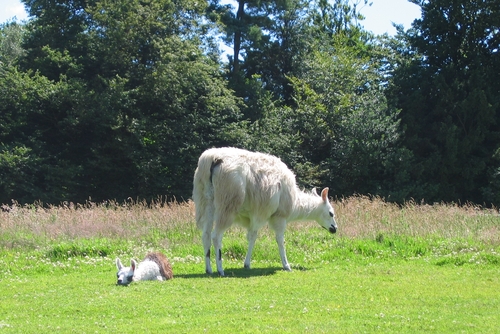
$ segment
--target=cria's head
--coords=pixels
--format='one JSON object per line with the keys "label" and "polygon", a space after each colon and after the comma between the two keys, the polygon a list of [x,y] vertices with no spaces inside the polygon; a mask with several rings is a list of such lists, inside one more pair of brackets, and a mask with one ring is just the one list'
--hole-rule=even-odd
{"label": "cria's head", "polygon": [[119,258],[117,258],[116,261],[116,266],[118,271],[117,274],[117,285],[126,285],[130,284],[133,280],[134,272],[137,266],[137,265],[136,261],[132,259],[131,262],[131,266],[129,267],[124,267],[121,262]]}

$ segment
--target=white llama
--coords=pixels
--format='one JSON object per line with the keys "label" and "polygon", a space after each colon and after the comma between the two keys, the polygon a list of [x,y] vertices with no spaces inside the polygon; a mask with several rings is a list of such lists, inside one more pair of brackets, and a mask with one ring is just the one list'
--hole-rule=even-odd
{"label": "white llama", "polygon": [[294,175],[278,157],[229,147],[208,149],[200,156],[194,176],[193,198],[196,208],[196,220],[198,228],[202,230],[202,236],[207,274],[211,274],[210,251],[212,238],[216,259],[217,270],[220,276],[224,275],[221,250],[223,233],[235,222],[247,228],[248,249],[244,263],[244,268],[250,268],[251,257],[259,229],[267,223],[274,230],[283,268],[289,272],[291,269],[287,259],[284,244],[284,234],[287,222],[305,220],[314,220],[331,233],[335,233],[337,229],[334,212],[328,198],[328,188],[323,189],[320,197],[313,188],[312,193],[306,193],[298,189]]}
{"label": "white llama", "polygon": [[157,252],[154,252],[147,254],[143,261],[138,264],[134,259],[131,259],[131,267],[124,267],[118,257],[116,260],[116,265],[118,270],[117,277],[117,285],[129,285],[132,281],[151,280],[157,280],[161,281],[173,278],[172,268],[170,263],[164,254]]}

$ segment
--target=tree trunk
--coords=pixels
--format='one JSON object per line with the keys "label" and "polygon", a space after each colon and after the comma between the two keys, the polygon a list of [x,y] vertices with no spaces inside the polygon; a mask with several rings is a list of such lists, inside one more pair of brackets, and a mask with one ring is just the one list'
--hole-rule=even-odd
{"label": "tree trunk", "polygon": [[235,29],[233,48],[233,75],[237,75],[239,71],[239,56],[241,44],[242,32],[242,26],[241,22],[245,13],[244,12],[245,0],[238,0],[238,8],[237,12],[236,19],[238,23],[237,29]]}

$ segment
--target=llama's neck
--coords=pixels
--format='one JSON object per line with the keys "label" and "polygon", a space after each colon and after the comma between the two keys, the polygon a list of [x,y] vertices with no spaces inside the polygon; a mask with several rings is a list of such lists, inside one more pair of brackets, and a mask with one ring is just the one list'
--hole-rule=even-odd
{"label": "llama's neck", "polygon": [[295,200],[293,208],[291,213],[287,220],[290,222],[297,221],[312,220],[316,220],[317,210],[321,200],[321,197],[311,194],[298,191]]}

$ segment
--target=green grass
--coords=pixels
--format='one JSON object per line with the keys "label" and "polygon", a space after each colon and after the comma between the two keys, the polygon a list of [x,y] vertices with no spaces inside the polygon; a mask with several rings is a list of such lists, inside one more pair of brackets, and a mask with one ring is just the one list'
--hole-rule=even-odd
{"label": "green grass", "polygon": [[[137,332],[152,333],[246,332],[337,333],[496,333],[500,325],[500,246],[498,234],[500,218],[495,211],[446,205],[397,207],[376,199],[354,198],[334,203],[339,219],[340,234],[332,237],[313,223],[290,225],[285,235],[288,257],[294,271],[282,271],[274,235],[264,228],[257,241],[251,270],[242,269],[246,248],[245,232],[238,228],[229,230],[223,239],[225,277],[205,275],[200,234],[194,226],[192,204],[146,206],[142,204],[115,207],[91,205],[87,207],[38,209],[17,207],[8,213],[0,213],[0,333],[74,332],[79,333]],[[127,263],[131,257],[140,259],[150,250],[163,251],[173,263],[174,279],[166,282],[137,282],[125,287],[115,285],[116,271],[114,260],[117,256]]]}
{"label": "green grass", "polygon": [[141,282],[125,287],[115,286],[113,262],[109,259],[74,269],[56,269],[51,275],[43,272],[4,279],[1,287],[0,328],[5,333],[21,333],[53,331],[86,333],[105,332],[235,332],[324,332],[358,333],[363,332],[461,332],[494,333],[500,324],[499,273],[498,267],[473,265],[457,266],[436,266],[420,260],[410,261],[365,260],[312,265],[289,272],[282,271],[278,266],[257,264],[256,269],[242,270],[239,263],[226,263],[227,278],[209,277],[201,273],[202,265],[198,263],[177,263],[173,266],[176,273],[174,280],[165,282]]}

